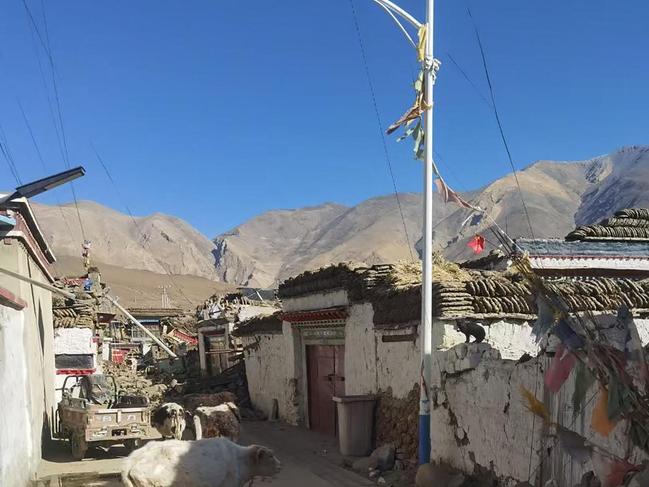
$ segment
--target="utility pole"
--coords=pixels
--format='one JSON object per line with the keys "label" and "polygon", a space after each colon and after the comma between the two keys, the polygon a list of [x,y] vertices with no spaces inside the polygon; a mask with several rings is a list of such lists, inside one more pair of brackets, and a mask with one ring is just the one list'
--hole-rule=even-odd
{"label": "utility pole", "polygon": [[166,309],[170,307],[170,302],[169,297],[167,291],[168,287],[166,286],[160,286],[158,287],[162,290],[161,293],[161,305],[163,309]]}
{"label": "utility pole", "polygon": [[[433,181],[434,172],[433,151],[433,88],[439,63],[434,58],[433,46],[434,36],[434,0],[426,0],[426,28],[423,61],[419,55],[422,64],[423,78],[425,87],[424,98],[425,104],[424,117],[424,189],[423,204],[424,208],[423,235],[424,243],[422,265],[422,290],[421,319],[419,330],[419,336],[421,355],[419,425],[419,464],[430,463],[431,441],[430,398],[432,375],[432,322],[433,318],[432,307],[432,259]],[[389,14],[412,45],[419,51],[422,46],[417,45],[397,16],[404,20],[416,28],[421,36],[423,26],[416,18],[390,0],[373,0]]]}
{"label": "utility pole", "polygon": [[425,144],[424,177],[424,207],[422,281],[422,313],[420,327],[421,371],[420,409],[419,464],[430,462],[431,442],[430,397],[429,398],[432,374],[432,242],[433,208],[433,88],[435,80],[435,61],[433,55],[434,27],[434,0],[427,0],[427,27],[424,64],[425,100],[428,109],[424,112]]}

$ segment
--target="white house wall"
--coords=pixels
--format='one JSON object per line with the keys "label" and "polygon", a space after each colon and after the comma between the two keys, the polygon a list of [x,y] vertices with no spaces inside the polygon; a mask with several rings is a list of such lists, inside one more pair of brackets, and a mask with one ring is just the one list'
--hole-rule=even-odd
{"label": "white house wall", "polygon": [[298,424],[298,412],[299,403],[298,390],[298,382],[299,378],[296,372],[296,356],[292,332],[288,323],[283,323],[284,333],[280,334],[264,334],[241,338],[245,348],[252,347],[246,353],[245,362],[249,393],[254,406],[269,416],[272,411],[274,398],[278,401],[278,413],[281,420],[291,424]]}
{"label": "white house wall", "polygon": [[[378,359],[377,362],[378,390],[385,391],[391,388],[394,398],[404,398],[419,381],[419,375],[421,361],[419,343],[419,338],[414,342],[410,341],[406,342],[383,342],[381,338],[383,334],[376,334],[377,355]],[[404,332],[389,332],[384,335],[402,334]]]}
{"label": "white house wall", "polygon": [[[519,391],[522,384],[530,391],[535,391],[534,380],[542,381],[542,373],[537,380],[534,363],[530,362],[515,367],[514,362],[495,360],[483,360],[477,367],[447,378],[441,390],[434,398],[431,410],[431,458],[445,462],[461,470],[472,473],[476,470],[476,465],[491,471],[499,480],[511,479],[517,481],[528,480],[533,416],[525,408]],[[538,445],[541,428],[535,428],[534,444]],[[538,463],[538,455],[533,455],[533,469]],[[454,355],[454,349],[447,352]],[[458,357],[457,361],[465,360]]]}
{"label": "white house wall", "polygon": [[350,306],[349,313],[345,327],[345,394],[350,395],[368,394],[377,392],[377,371],[376,336],[373,323],[373,309],[371,303],[363,303]]}
{"label": "white house wall", "polygon": [[23,346],[24,324],[23,313],[0,305],[0,388],[3,398],[3,412],[0,416],[0,485],[26,485],[29,479],[29,472],[33,468],[30,460],[33,456],[34,445],[30,429],[30,413],[26,351]]}
{"label": "white house wall", "polygon": [[[54,364],[51,296],[49,292],[7,276],[0,276],[0,285],[28,303],[20,312],[0,305],[0,396],[4,402],[0,419],[0,485],[21,486],[34,476],[41,458],[42,438],[48,436],[55,406],[54,391]],[[0,266],[44,282],[49,280],[29,256],[22,244],[16,241],[8,241],[10,245],[0,245]]]}

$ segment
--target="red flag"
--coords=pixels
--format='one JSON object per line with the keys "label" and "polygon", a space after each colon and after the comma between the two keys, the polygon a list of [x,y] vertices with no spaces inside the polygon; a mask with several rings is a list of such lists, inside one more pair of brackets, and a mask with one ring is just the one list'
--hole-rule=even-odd
{"label": "red flag", "polygon": [[475,254],[479,254],[480,253],[484,250],[485,244],[485,239],[481,235],[477,234],[468,242],[467,246],[471,248]]}

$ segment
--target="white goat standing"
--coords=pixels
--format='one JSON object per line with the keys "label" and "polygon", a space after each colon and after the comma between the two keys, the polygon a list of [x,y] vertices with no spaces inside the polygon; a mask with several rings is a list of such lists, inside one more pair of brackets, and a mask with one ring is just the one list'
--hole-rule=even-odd
{"label": "white goat standing", "polygon": [[254,445],[246,447],[240,446],[225,438],[211,438],[194,441],[185,441],[171,440],[163,442],[151,442],[132,453],[125,459],[121,474],[123,484],[127,487],[243,487],[246,482],[252,482],[255,477],[269,478],[280,472],[280,463],[271,450],[265,447]]}

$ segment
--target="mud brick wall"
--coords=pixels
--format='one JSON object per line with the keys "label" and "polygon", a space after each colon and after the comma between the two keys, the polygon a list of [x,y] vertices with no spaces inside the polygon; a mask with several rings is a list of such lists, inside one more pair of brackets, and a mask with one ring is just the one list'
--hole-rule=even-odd
{"label": "mud brick wall", "polygon": [[402,452],[405,459],[417,459],[418,449],[418,419],[419,397],[419,389],[416,385],[404,398],[394,398],[391,389],[379,392],[375,420],[375,442],[377,447],[389,443],[394,444],[398,451]]}

